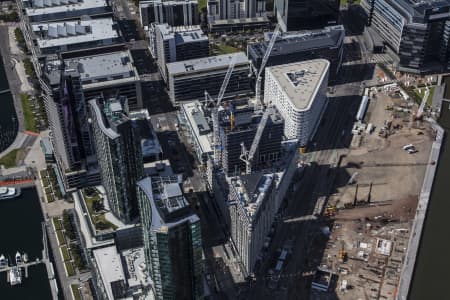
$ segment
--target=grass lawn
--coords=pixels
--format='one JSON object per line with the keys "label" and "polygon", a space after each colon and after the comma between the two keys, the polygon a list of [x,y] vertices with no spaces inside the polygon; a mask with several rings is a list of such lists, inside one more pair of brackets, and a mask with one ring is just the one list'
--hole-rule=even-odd
{"label": "grass lawn", "polygon": [[43,178],[47,177],[48,173],[47,174],[47,170],[41,170],[40,173],[41,178]]}
{"label": "grass lawn", "polygon": [[64,261],[69,261],[70,259],[69,250],[68,252],[67,246],[61,246],[60,249],[62,254],[63,260]]}
{"label": "grass lawn", "polygon": [[42,182],[44,187],[48,187],[50,184],[50,180],[49,182],[48,178],[42,178]]}
{"label": "grass lawn", "polygon": [[25,129],[29,131],[35,132],[37,131],[36,122],[30,105],[30,101],[29,100],[30,96],[26,94],[22,94],[20,95],[22,107],[25,123]]}
{"label": "grass lawn", "polygon": [[74,300],[82,300],[82,298],[79,290],[78,289],[78,285],[73,284],[72,283],[71,288],[73,294]]}
{"label": "grass lawn", "polygon": [[62,231],[58,231],[56,232],[57,236],[58,243],[59,245],[63,245],[65,244],[64,235]]}
{"label": "grass lawn", "polygon": [[16,166],[16,160],[17,154],[20,149],[15,149],[13,150],[1,158],[0,159],[0,165],[4,165],[6,169],[7,168],[8,168]]}
{"label": "grass lawn", "polygon": [[64,262],[65,267],[66,271],[66,273],[69,277],[75,275],[75,271],[71,262],[67,261],[68,262]]}
{"label": "grass lawn", "polygon": [[223,54],[234,53],[239,51],[240,50],[236,48],[228,45],[222,44],[221,44],[217,46],[218,52],[219,50],[219,54]]}
{"label": "grass lawn", "polygon": [[62,229],[62,227],[58,217],[53,217],[52,220],[55,230],[58,231]]}
{"label": "grass lawn", "polygon": [[117,227],[106,219],[103,213],[98,215],[94,214],[93,206],[93,202],[99,200],[101,197],[97,194],[91,197],[86,196],[84,192],[84,196],[87,208],[95,227],[99,230],[114,229],[114,231]]}

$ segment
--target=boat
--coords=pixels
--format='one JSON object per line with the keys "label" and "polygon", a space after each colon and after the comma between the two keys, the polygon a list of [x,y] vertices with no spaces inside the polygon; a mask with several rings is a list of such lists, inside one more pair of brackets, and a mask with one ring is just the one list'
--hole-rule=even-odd
{"label": "boat", "polygon": [[22,256],[24,264],[25,263],[29,262],[28,261],[28,256],[25,252]]}
{"label": "boat", "polygon": [[19,265],[23,263],[22,258],[22,257],[19,251],[16,253],[15,259],[16,261],[17,266],[18,265]]}
{"label": "boat", "polygon": [[22,276],[20,267],[14,266],[9,272],[9,281],[11,285],[11,286],[15,285],[23,283],[22,282]]}
{"label": "boat", "polygon": [[0,200],[1,200],[9,199],[17,197],[21,195],[21,190],[20,188],[10,187],[0,187]]}
{"label": "boat", "polygon": [[4,255],[2,253],[0,256],[0,268],[3,268],[8,266],[8,262]]}

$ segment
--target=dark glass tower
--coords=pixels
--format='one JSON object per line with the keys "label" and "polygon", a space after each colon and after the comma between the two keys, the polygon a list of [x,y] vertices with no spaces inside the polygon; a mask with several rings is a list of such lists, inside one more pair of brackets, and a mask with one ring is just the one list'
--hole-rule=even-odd
{"label": "dark glass tower", "polygon": [[155,298],[159,300],[185,300],[202,299],[202,280],[203,260],[200,221],[197,215],[191,212],[189,205],[183,195],[180,183],[182,179],[175,176],[169,177],[148,177],[138,182],[138,196],[139,200],[143,233],[145,259],[149,270],[149,274],[154,282],[154,290]]}
{"label": "dark glass tower", "polygon": [[279,24],[280,24],[283,31],[293,31],[307,29],[318,29],[330,25],[335,25],[338,23],[339,15],[340,0],[275,0],[274,10]]}

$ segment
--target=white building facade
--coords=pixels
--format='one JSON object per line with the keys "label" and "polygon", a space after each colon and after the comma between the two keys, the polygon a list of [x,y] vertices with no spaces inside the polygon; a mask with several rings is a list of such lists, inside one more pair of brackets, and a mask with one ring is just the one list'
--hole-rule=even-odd
{"label": "white building facade", "polygon": [[327,103],[327,98],[326,94],[328,82],[330,62],[324,59],[317,59],[306,61],[270,67],[267,67],[265,71],[264,100],[266,104],[271,104],[278,110],[285,121],[284,134],[288,139],[298,139],[300,146],[305,146],[312,137],[320,122],[320,120]]}

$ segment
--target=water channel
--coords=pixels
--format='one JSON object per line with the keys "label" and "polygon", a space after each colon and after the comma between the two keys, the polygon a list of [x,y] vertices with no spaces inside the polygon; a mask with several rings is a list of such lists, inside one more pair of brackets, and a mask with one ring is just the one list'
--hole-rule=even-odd
{"label": "water channel", "polygon": [[[11,260],[14,260],[15,254],[18,251],[27,253],[29,260],[35,260],[37,257],[42,258],[42,249],[43,249],[41,224],[43,217],[37,193],[34,188],[22,189],[22,195],[17,198],[5,200],[0,200],[0,226],[1,230],[0,249],[0,253],[3,254]],[[22,277],[22,285],[11,286],[7,281],[5,272],[0,273],[0,299],[5,300],[43,300],[52,299],[51,292],[46,269],[44,264],[40,264],[29,268],[29,278]]]}
{"label": "water channel", "polygon": [[423,300],[432,299],[445,300],[450,299],[448,287],[450,276],[450,239],[447,231],[449,224],[445,222],[449,218],[450,208],[450,141],[449,137],[450,127],[450,108],[449,103],[444,103],[442,107],[439,123],[444,129],[446,133],[434,182],[430,201],[421,240],[409,297],[409,300]]}

